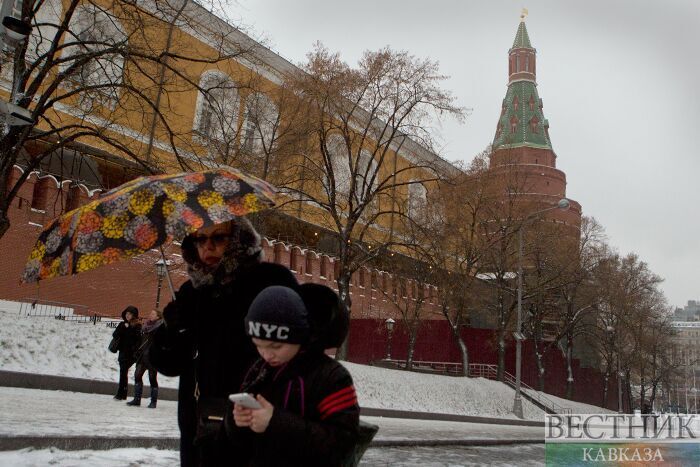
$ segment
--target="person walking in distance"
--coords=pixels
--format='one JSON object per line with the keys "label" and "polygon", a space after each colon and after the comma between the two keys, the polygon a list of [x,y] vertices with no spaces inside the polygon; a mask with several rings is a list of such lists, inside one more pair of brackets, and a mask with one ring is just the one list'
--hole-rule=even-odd
{"label": "person walking in distance", "polygon": [[143,392],[143,375],[147,370],[149,379],[150,391],[150,402],[147,408],[157,408],[158,390],[157,372],[150,362],[149,353],[152,342],[154,332],[162,323],[162,318],[157,310],[153,309],[150,313],[148,319],[141,325],[141,342],[136,354],[136,369],[134,375],[135,388],[133,400],[126,403],[130,406],[140,406]]}
{"label": "person walking in distance", "polygon": [[117,393],[113,398],[117,400],[126,400],[128,392],[128,370],[135,362],[135,354],[140,342],[141,327],[138,320],[138,309],[134,306],[129,305],[122,312],[122,321],[117,327],[113,333],[113,338],[118,339],[119,380]]}

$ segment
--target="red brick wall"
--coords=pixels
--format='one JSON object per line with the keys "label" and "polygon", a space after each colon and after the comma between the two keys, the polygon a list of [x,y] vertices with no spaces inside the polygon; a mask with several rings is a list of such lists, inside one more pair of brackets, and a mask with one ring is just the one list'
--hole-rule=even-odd
{"label": "red brick wall", "polygon": [[[66,205],[67,185],[61,191],[53,176],[38,180],[48,188],[44,213],[30,207],[37,177],[32,174],[22,188],[10,211],[11,228],[0,240],[0,251],[2,255],[0,266],[0,298],[9,300],[40,299],[86,306],[90,313],[106,316],[118,316],[127,305],[135,305],[141,310],[147,310],[155,306],[157,285],[155,264],[160,254],[154,250],[131,260],[106,266],[74,276],[57,278],[30,285],[19,283],[25,262],[41,230],[41,226],[62,213]],[[284,243],[264,239],[263,244],[266,261],[273,262],[276,256],[279,263],[291,268],[293,256],[296,264],[294,273],[299,283],[312,282],[324,284],[337,290],[333,273],[335,262],[334,258]],[[359,273],[355,274],[351,286],[352,316],[360,318],[396,316],[396,310],[379,289],[373,289],[370,283],[371,271],[366,269],[364,285],[359,283]],[[186,280],[185,269],[178,246],[166,245],[166,257],[172,262],[173,280],[176,288]],[[161,295],[161,306],[169,301],[169,288],[163,280]],[[434,304],[426,302],[424,308],[426,316],[435,317],[437,308]],[[86,191],[81,188],[81,203],[90,199]],[[320,276],[322,260],[326,265],[326,277]],[[380,279],[386,272],[376,271],[379,286],[384,282]],[[391,290],[391,281],[387,280],[387,291]],[[409,280],[407,288],[410,294],[411,286]],[[15,178],[20,173],[16,169]]]}
{"label": "red brick wall", "polygon": [[[358,363],[368,363],[385,358],[387,350],[387,341],[388,335],[383,319],[353,319],[351,323],[349,346],[349,360]],[[426,322],[419,330],[414,356],[417,361],[461,362],[459,350],[446,322],[434,320]],[[467,346],[471,363],[497,364],[496,335],[495,331],[487,329],[461,328],[461,335]],[[594,368],[581,368],[579,361],[575,359],[573,365],[575,387],[573,400],[600,406],[603,398],[603,374]],[[567,369],[565,359],[556,348],[545,354],[545,392],[564,398],[566,390]],[[523,382],[534,388],[538,388],[537,371],[533,347],[529,341],[524,341],[522,373]],[[408,337],[401,322],[397,322],[392,337],[391,355],[393,359],[405,359],[407,355]],[[507,343],[506,362],[506,371],[515,374],[515,343],[510,339]],[[611,381],[609,389],[608,408],[617,409],[617,388],[616,381]]]}
{"label": "red brick wall", "polygon": [[[134,305],[144,312],[155,305],[157,282],[155,264],[160,256],[155,250],[133,259],[106,266],[77,275],[42,281],[38,284],[20,284],[19,280],[28,255],[41,230],[40,224],[47,222],[60,213],[68,193],[59,191],[54,179],[46,180],[49,189],[44,213],[30,208],[36,177],[32,176],[21,190],[10,211],[11,228],[0,240],[2,259],[0,263],[0,298],[9,300],[40,299],[86,306],[89,314],[117,317],[127,305]],[[405,359],[407,343],[396,308],[388,297],[392,296],[394,277],[386,272],[366,269],[363,282],[359,270],[351,280],[352,318],[349,349],[351,360],[364,363],[384,358],[386,351],[386,338],[385,319],[393,316],[399,323],[394,333],[392,356]],[[295,276],[300,283],[311,282],[324,284],[336,289],[334,274],[335,258],[284,243],[263,239],[265,259],[272,262],[277,257],[279,263],[290,268],[292,256],[296,258]],[[460,361],[459,353],[446,323],[439,313],[439,307],[431,301],[435,294],[426,289],[423,310],[424,322],[419,332],[415,359],[433,361]],[[471,361],[475,363],[496,363],[496,351],[493,331],[463,328],[462,333],[470,350]],[[575,371],[577,380],[587,382],[582,387],[601,389],[581,391],[576,400],[599,404],[602,397],[602,378],[595,370],[579,368],[576,361]],[[560,356],[554,351],[549,358],[546,390],[552,394],[564,396],[566,369]],[[177,246],[167,245],[166,251],[176,289],[186,278],[184,265]],[[526,343],[523,371],[523,380],[535,388],[537,383],[531,350]],[[507,359],[507,370],[514,373],[514,351],[510,344]],[[163,280],[160,305],[169,302],[169,288]],[[413,283],[406,281],[406,300],[413,300]],[[82,188],[81,202],[90,199]],[[326,276],[321,276],[321,263],[325,264]],[[397,293],[401,295],[401,287],[397,286]],[[373,287],[373,273],[377,276]],[[617,388],[611,386],[612,395]]]}

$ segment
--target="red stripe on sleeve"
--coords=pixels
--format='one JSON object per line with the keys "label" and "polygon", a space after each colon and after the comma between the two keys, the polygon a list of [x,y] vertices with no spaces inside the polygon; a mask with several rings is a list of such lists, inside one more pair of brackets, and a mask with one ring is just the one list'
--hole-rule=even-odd
{"label": "red stripe on sleeve", "polygon": [[341,398],[349,394],[355,395],[355,391],[354,386],[349,386],[342,389],[328,396],[321,401],[318,406],[319,411],[322,412],[330,405],[331,405]]}
{"label": "red stripe on sleeve", "polygon": [[348,394],[342,397],[335,400],[330,404],[327,404],[321,411],[320,409],[321,414],[322,414],[331,410],[337,405],[343,404],[348,401],[352,400],[357,401],[356,395],[353,392],[352,394]]}
{"label": "red stripe on sleeve", "polygon": [[356,405],[357,401],[355,397],[353,399],[339,405],[333,407],[320,416],[321,420],[323,420],[332,415],[342,410]]}

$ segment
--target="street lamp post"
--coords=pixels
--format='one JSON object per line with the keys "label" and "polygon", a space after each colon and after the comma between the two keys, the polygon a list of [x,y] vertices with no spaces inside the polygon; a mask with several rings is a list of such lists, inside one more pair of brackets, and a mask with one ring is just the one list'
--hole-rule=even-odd
{"label": "street lamp post", "polygon": [[524,337],[522,333],[522,300],[523,278],[523,229],[526,223],[537,218],[537,216],[546,212],[558,209],[565,210],[569,208],[570,204],[569,199],[563,198],[555,206],[529,214],[521,223],[518,229],[518,246],[517,301],[517,328],[513,335],[516,341],[516,384],[513,408],[513,413],[520,418],[524,418],[521,393],[522,344]]}
{"label": "street lamp post", "polygon": [[163,280],[167,273],[167,263],[161,258],[155,263],[158,281],[157,284],[157,292],[155,308],[159,310],[160,299],[162,284]]}
{"label": "street lamp post", "polygon": [[395,319],[389,318],[385,321],[385,325],[387,330],[387,345],[386,360],[391,360],[391,345],[393,332],[395,324]]}

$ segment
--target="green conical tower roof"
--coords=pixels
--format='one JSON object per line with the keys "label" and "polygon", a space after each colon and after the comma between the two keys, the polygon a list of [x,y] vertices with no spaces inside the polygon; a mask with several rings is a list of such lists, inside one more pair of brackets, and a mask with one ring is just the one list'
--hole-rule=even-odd
{"label": "green conical tower roof", "polygon": [[548,123],[544,116],[542,109],[542,102],[537,91],[535,68],[536,51],[531,44],[524,21],[520,21],[513,46],[509,51],[509,83],[506,95],[502,103],[502,109],[492,146],[494,150],[500,148],[512,148],[525,146],[553,150],[547,130]]}
{"label": "green conical tower roof", "polygon": [[502,110],[493,144],[494,150],[499,147],[510,148],[524,146],[547,149],[553,149],[546,128],[547,122],[541,109],[541,100],[538,95],[536,84],[528,79],[511,83],[508,87],[507,93],[502,105]]}
{"label": "green conical tower roof", "polygon": [[526,26],[524,21],[521,21],[518,28],[514,42],[512,48],[532,48]]}

